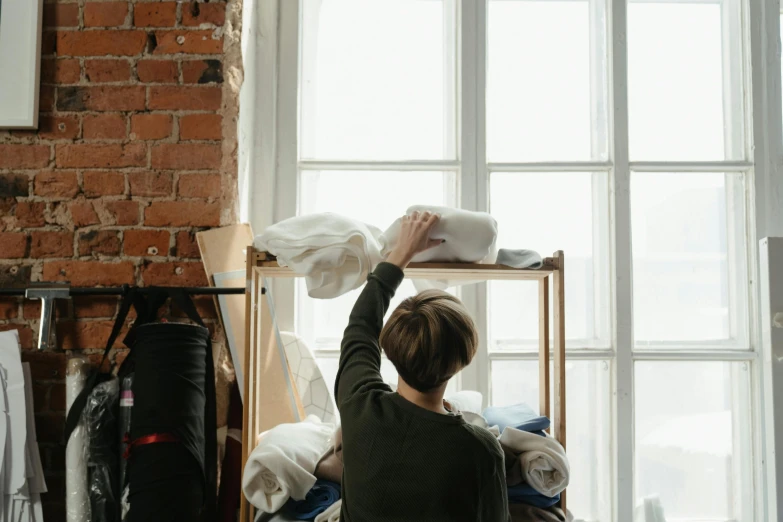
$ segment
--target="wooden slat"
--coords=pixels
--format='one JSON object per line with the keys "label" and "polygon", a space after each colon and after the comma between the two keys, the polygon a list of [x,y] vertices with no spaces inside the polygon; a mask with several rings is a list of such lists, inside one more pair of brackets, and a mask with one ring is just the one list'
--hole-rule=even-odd
{"label": "wooden slat", "polygon": [[550,363],[549,308],[549,278],[539,279],[539,402],[540,414],[550,418]]}
{"label": "wooden slat", "polygon": [[[244,357],[245,364],[244,383],[242,450],[241,468],[243,476],[246,463],[251,450],[250,435],[252,392],[251,382],[255,380],[256,375],[254,368],[251,348],[254,344],[254,340],[251,336],[251,324],[255,316],[252,312],[253,308],[253,296],[257,286],[256,270],[254,268],[256,261],[256,253],[251,246],[247,252],[246,276],[249,287],[246,292],[245,336]],[[244,494],[241,492],[240,513],[240,522],[249,522],[252,518],[251,507]]]}
{"label": "wooden slat", "polygon": [[[565,450],[567,446],[566,415],[565,344],[565,297],[564,258],[563,253],[560,251],[555,254],[558,261],[558,270],[553,273],[554,313],[554,424],[553,435]],[[566,492],[562,491],[560,507],[567,513],[566,498]]]}

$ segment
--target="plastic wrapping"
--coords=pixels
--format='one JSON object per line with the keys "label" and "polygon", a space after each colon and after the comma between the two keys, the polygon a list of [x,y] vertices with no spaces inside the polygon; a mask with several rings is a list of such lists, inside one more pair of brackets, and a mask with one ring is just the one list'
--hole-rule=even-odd
{"label": "plastic wrapping", "polygon": [[90,394],[82,414],[82,421],[87,430],[88,446],[87,462],[88,472],[88,487],[91,517],[91,522],[119,522],[118,488],[119,468],[116,433],[117,433],[119,388],[118,379],[112,378],[107,381],[97,385]]}
{"label": "plastic wrapping", "polygon": [[119,445],[120,449],[119,456],[119,489],[121,492],[121,511],[120,520],[125,520],[126,518],[129,506],[127,500],[128,496],[127,475],[126,477],[127,462],[124,456],[127,446],[127,441],[126,437],[130,431],[131,415],[134,399],[132,388],[134,374],[132,373],[122,379],[120,390],[119,411]]}
{"label": "plastic wrapping", "polygon": [[[88,438],[83,419],[81,419],[68,440],[66,448],[66,522],[91,522],[89,497],[87,483],[87,458]],[[66,406],[68,412],[76,398],[84,387],[89,371],[89,363],[86,358],[78,356],[68,359],[66,370]]]}

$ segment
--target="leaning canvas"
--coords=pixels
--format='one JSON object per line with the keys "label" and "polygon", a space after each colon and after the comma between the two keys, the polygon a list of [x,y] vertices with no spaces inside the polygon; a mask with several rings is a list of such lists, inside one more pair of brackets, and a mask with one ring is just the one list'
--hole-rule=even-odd
{"label": "leaning canvas", "polygon": [[42,14],[43,0],[0,0],[0,71],[4,71],[0,76],[0,128],[35,129],[38,125]]}

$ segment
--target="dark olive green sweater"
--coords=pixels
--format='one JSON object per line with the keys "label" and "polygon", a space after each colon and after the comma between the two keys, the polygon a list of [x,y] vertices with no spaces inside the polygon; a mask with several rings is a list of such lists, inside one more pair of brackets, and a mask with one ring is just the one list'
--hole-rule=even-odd
{"label": "dark olive green sweater", "polygon": [[390,300],[403,278],[403,272],[393,264],[381,263],[371,275],[353,309],[343,338],[335,394],[342,421],[344,462],[342,520],[347,522],[426,521],[505,522],[509,519],[503,453],[495,437],[486,430],[467,424],[461,415],[444,415],[420,408],[392,391],[380,375],[381,355],[379,337]]}

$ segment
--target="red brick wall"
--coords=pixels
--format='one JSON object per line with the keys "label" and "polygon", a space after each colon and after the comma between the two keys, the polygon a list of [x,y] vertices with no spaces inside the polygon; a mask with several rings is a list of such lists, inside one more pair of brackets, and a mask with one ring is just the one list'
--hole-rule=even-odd
{"label": "red brick wall", "polygon": [[[193,235],[199,229],[219,225],[226,197],[221,200],[222,125],[225,0],[212,2],[49,0],[45,3],[39,127],[37,131],[0,131],[0,286],[26,286],[29,281],[69,281],[75,286],[136,284],[143,285],[206,285],[206,280]],[[118,309],[115,298],[78,298],[58,306],[58,350],[42,353],[34,351],[40,307],[37,302],[0,298],[0,330],[19,329],[26,361],[31,362],[35,386],[36,423],[50,493],[44,496],[46,522],[64,520],[64,451],[61,439],[64,417],[64,370],[68,351],[79,350],[98,358]],[[203,313],[215,316],[208,300],[200,302]]]}

